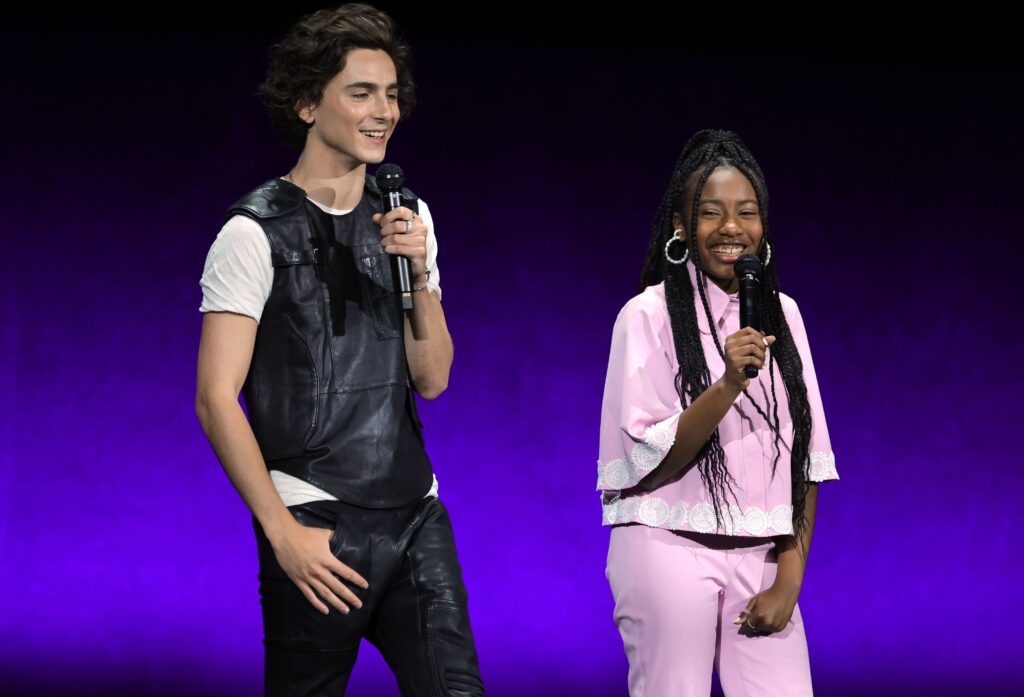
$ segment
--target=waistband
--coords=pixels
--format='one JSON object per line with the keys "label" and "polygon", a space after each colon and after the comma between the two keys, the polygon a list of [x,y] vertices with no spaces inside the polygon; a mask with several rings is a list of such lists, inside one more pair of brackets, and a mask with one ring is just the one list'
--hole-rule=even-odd
{"label": "waistband", "polygon": [[344,514],[367,515],[393,514],[411,510],[436,497],[423,497],[403,506],[392,508],[372,508],[364,507],[338,500],[317,500],[288,506],[288,510],[301,522],[308,525],[315,525],[320,522],[334,526],[340,516]]}
{"label": "waistband", "polygon": [[772,537],[762,537],[740,536],[673,530],[645,526],[641,523],[626,523],[613,526],[613,528],[624,527],[646,527],[652,530],[658,530],[673,535],[679,543],[684,546],[720,550],[729,550],[738,549],[746,551],[755,551],[771,549],[776,546],[776,539]]}
{"label": "waistband", "polygon": [[767,550],[776,546],[776,540],[771,537],[758,537],[736,536],[688,531],[677,531],[673,530],[672,533],[683,541],[689,542],[696,546],[717,550],[724,550],[741,549],[747,551],[759,551],[763,549]]}

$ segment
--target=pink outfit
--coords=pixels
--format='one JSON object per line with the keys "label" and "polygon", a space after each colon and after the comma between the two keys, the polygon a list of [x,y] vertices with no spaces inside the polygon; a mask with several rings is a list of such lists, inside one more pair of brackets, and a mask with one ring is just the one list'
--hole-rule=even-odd
{"label": "pink outfit", "polygon": [[[663,283],[649,287],[626,303],[614,325],[601,419],[597,489],[602,491],[604,525],[638,522],[651,527],[742,536],[767,536],[792,533],[790,454],[792,428],[785,385],[776,367],[775,384],[782,450],[773,478],[771,465],[775,452],[774,436],[745,395],[740,396],[718,426],[727,467],[734,478],[738,501],[729,500],[723,527],[716,524],[711,501],[696,468],[648,493],[630,489],[659,464],[673,444],[682,405],[674,384],[678,368]],[[808,479],[816,482],[838,479],[807,337],[796,301],[780,292],[781,303],[803,363],[813,427],[809,446],[810,460]],[[729,295],[701,275],[722,346],[727,336],[739,330],[739,294]],[[697,295],[697,321],[712,383],[722,376],[725,368],[708,328],[704,310]],[[772,415],[769,371],[766,365],[746,390],[766,414]],[[686,266],[696,289],[696,272],[689,262]]]}
{"label": "pink outfit", "polygon": [[741,632],[741,626],[732,623],[755,594],[771,586],[778,570],[773,541],[749,548],[713,549],[671,531],[637,524],[612,528],[607,573],[616,603],[614,615],[630,664],[628,680],[630,697],[709,697],[714,664],[726,697],[783,697],[812,695],[808,650],[799,605],[795,609],[789,624],[782,632],[750,636]]}
{"label": "pink outfit", "polygon": [[[648,493],[635,485],[661,462],[673,444],[682,407],[674,382],[678,368],[663,284],[649,287],[625,304],[615,323],[602,410],[598,472],[605,525],[612,525],[606,573],[615,599],[615,618],[630,665],[629,690],[631,697],[709,696],[714,664],[727,697],[812,695],[808,650],[799,605],[783,632],[750,636],[732,622],[753,596],[773,585],[778,567],[773,535],[792,534],[790,455],[792,427],[784,381],[776,368],[775,385],[782,450],[773,477],[774,435],[744,394],[739,397],[719,424],[720,440],[738,500],[727,500],[723,524],[717,525],[711,501],[696,468]],[[812,419],[808,480],[819,482],[838,478],[805,329],[798,307],[788,295],[779,297],[801,359]],[[701,276],[721,345],[739,326],[739,301]],[[695,289],[700,340],[713,383],[725,370],[707,323],[703,306]],[[772,415],[770,377],[766,366],[746,390],[766,414]],[[686,264],[695,288],[697,281],[693,264]]]}

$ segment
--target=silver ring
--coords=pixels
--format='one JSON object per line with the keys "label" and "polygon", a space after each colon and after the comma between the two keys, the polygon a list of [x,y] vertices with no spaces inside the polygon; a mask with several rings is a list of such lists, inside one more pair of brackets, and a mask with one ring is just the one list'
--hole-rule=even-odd
{"label": "silver ring", "polygon": [[413,227],[413,219],[409,219],[405,221],[407,225],[406,233],[412,232],[411,231]]}
{"label": "silver ring", "polygon": [[754,631],[759,631],[757,627],[751,624],[749,615],[746,621],[748,627]]}

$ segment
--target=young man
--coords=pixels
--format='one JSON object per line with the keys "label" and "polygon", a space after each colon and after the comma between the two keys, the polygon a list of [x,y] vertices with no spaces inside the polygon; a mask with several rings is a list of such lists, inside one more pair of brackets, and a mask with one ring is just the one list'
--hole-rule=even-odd
{"label": "young man", "polygon": [[[413,84],[406,65],[408,51],[389,16],[367,5],[351,4],[315,13],[301,20],[274,50],[267,80],[260,90],[275,122],[302,154],[286,176],[272,179],[235,203],[209,253],[202,279],[204,314],[199,354],[196,410],[204,430],[231,481],[253,513],[259,555],[267,695],[342,695],[363,636],[375,644],[395,673],[403,695],[483,695],[453,534],[424,448],[412,390],[431,400],[446,389],[453,350],[441,305],[433,227],[427,206],[405,188],[402,206],[386,213],[366,163],[380,163],[402,112],[413,105]],[[413,310],[405,315],[396,301],[389,254],[408,257],[413,285]],[[249,421],[237,401],[244,394]]]}

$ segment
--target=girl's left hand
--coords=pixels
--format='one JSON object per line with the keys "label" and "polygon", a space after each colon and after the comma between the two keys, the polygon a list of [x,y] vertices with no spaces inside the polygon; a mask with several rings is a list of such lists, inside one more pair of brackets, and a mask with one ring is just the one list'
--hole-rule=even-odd
{"label": "girl's left hand", "polygon": [[398,207],[386,213],[377,213],[372,216],[372,220],[381,226],[381,245],[386,253],[408,257],[410,263],[410,273],[415,285],[422,285],[426,275],[426,246],[427,228],[418,214],[406,207]]}
{"label": "girl's left hand", "polygon": [[798,600],[799,590],[788,585],[774,584],[771,587],[755,595],[748,603],[745,610],[741,612],[738,618],[734,620],[734,624],[742,624],[740,632],[751,637],[760,633],[777,632],[781,631],[788,625]]}

